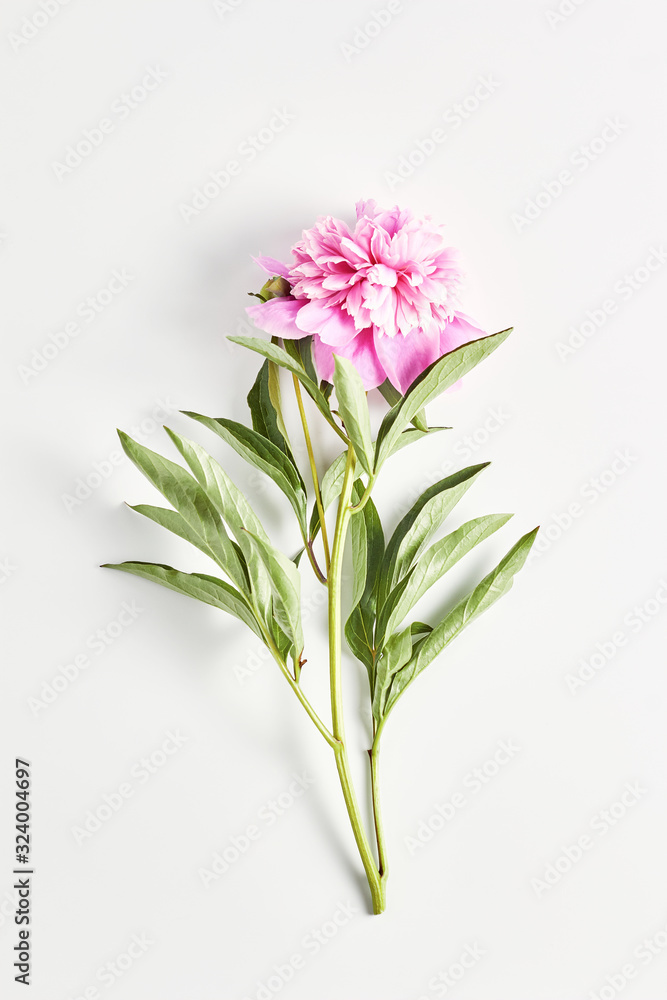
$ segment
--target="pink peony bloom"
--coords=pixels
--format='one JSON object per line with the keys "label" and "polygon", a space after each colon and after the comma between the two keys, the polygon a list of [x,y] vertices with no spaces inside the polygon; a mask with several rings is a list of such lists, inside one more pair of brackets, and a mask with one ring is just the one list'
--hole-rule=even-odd
{"label": "pink peony bloom", "polygon": [[409,211],[398,209],[382,210],[371,200],[357,202],[357,223],[352,231],[345,222],[329,217],[320,219],[291,250],[296,262],[290,267],[266,256],[256,260],[269,274],[285,277],[292,293],[246,309],[257,326],[268,334],[283,338],[313,337],[313,355],[320,378],[332,381],[335,353],[352,360],[368,390],[388,380],[402,393],[431,362],[463,343],[484,335],[471,319],[454,309],[461,276],[456,251],[446,245],[442,230],[428,218],[415,218]]}

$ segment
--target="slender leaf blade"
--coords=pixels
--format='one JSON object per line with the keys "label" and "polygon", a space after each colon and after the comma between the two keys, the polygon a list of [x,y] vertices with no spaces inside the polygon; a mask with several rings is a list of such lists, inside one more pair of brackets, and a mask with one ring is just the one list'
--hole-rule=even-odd
{"label": "slender leaf blade", "polygon": [[433,484],[420,495],[399,523],[387,544],[380,585],[380,603],[382,603],[396,583],[405,575],[432,535],[440,526],[481,472],[490,463],[482,463],[459,471]]}
{"label": "slender leaf blade", "polygon": [[[325,512],[341,493],[345,472],[347,455],[345,451],[339,455],[325,472],[320,485],[320,490],[323,508]],[[315,503],[311,516],[309,530],[311,542],[315,539],[320,529],[320,521],[318,508]]]}
{"label": "slender leaf blade", "polygon": [[538,527],[521,537],[500,562],[466,597],[462,599],[426,637],[414,657],[395,675],[387,701],[386,712],[390,711],[398,699],[409,685],[465,627],[478,617],[511,589],[514,577],[524,564],[537,534]]}
{"label": "slender leaf blade", "polygon": [[135,441],[123,432],[118,431],[123,449],[130,459],[159,492],[165,497],[185,520],[193,534],[199,538],[205,549],[236,585],[244,591],[247,587],[247,577],[245,567],[227,534],[218,512],[202,487],[185,469]]}
{"label": "slender leaf blade", "polygon": [[267,625],[271,618],[271,591],[267,573],[262,563],[258,558],[254,546],[248,536],[249,530],[268,542],[268,537],[260,520],[245,497],[216,460],[195,442],[165,427],[169,436],[191,469],[192,473],[230,529],[242,551],[250,580],[251,590],[256,606],[260,609]]}
{"label": "slender leaf blade", "polygon": [[382,423],[376,444],[375,459],[376,472],[391,452],[398,437],[416,415],[434,399],[457,381],[494,351],[512,332],[511,328],[501,332],[466,343],[439,358],[421,373],[410,386],[402,400],[393,407],[385,417]]}
{"label": "slender leaf blade", "polygon": [[273,595],[273,608],[277,624],[288,637],[292,645],[295,662],[300,660],[304,645],[301,618],[301,576],[293,561],[261,537],[248,532],[256,547],[258,553],[267,570]]}
{"label": "slender leaf blade", "polygon": [[348,359],[334,354],[335,368],[333,378],[339,409],[347,433],[354,446],[358,459],[364,470],[371,476],[373,468],[373,449],[371,441],[370,417],[366,395],[361,378],[356,368]]}
{"label": "slender leaf blade", "polygon": [[[362,600],[371,601],[374,607],[377,594],[377,589],[384,552],[384,535],[378,511],[370,497],[360,512],[353,514],[350,526],[350,533],[352,545],[353,573],[354,579],[352,601],[353,606]],[[353,497],[356,504],[360,501],[363,490],[362,482],[358,479],[353,486]]]}
{"label": "slender leaf blade", "polygon": [[251,628],[260,638],[264,638],[259,624],[242,593],[222,580],[205,574],[181,572],[168,565],[136,561],[127,561],[119,564],[104,564],[104,568],[110,568],[129,573],[159,584],[178,593],[192,598],[232,614]]}
{"label": "slender leaf blade", "polygon": [[[389,404],[391,408],[401,401],[403,397],[401,393],[395,388],[391,382],[388,379],[377,388],[385,399]],[[412,420],[413,426],[423,434],[428,433],[430,429],[427,424],[425,410],[422,409]]]}
{"label": "slender leaf blade", "polygon": [[[385,606],[389,609],[387,615],[381,615],[378,623],[379,645],[384,634],[391,634],[404,620],[413,607],[439,579],[462,558],[475,547],[499,529],[511,518],[512,514],[496,514],[479,517],[468,521],[459,528],[434,544],[420,557],[410,571],[407,585],[401,589],[399,584],[390,595]],[[400,591],[394,600],[393,596],[396,591]]]}
{"label": "slender leaf blade", "polygon": [[251,414],[253,429],[273,443],[285,454],[292,463],[296,467],[292,453],[288,443],[287,434],[282,417],[280,386],[277,376],[277,369],[274,363],[266,360],[259,370],[257,377],[248,395],[247,400]]}
{"label": "slender leaf blade", "polygon": [[186,415],[208,427],[229,444],[244,459],[270,477],[287,497],[294,510],[303,534],[306,534],[306,496],[301,477],[293,463],[279,448],[256,431],[237,422],[224,418],[212,418],[189,411],[183,411]]}
{"label": "slender leaf blade", "polygon": [[323,414],[332,422],[331,411],[327,400],[317,383],[312,380],[305,368],[303,362],[296,361],[282,348],[277,345],[259,338],[239,337],[228,337],[229,340],[265,357],[272,361],[280,367],[284,368],[296,376]]}
{"label": "slender leaf blade", "polygon": [[384,714],[384,707],[388,690],[394,676],[408,661],[412,654],[412,629],[410,625],[401,631],[391,636],[378,659],[375,671],[375,682],[373,690],[372,711],[374,719],[379,722]]}
{"label": "slender leaf blade", "polygon": [[[352,516],[350,531],[352,548],[353,580],[352,607],[345,626],[345,635],[351,650],[368,668],[372,689],[373,683],[375,613],[379,575],[384,551],[384,537],[379,515],[370,497],[363,509]],[[363,490],[362,482],[358,479],[353,485],[353,498],[356,503],[360,501]]]}

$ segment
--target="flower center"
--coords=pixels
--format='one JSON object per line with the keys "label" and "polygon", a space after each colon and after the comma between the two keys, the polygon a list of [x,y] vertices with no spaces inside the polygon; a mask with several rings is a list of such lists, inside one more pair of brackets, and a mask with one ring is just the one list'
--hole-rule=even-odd
{"label": "flower center", "polygon": [[392,287],[396,285],[398,276],[396,271],[392,268],[383,264],[374,264],[368,271],[366,275],[367,280],[373,284],[377,284]]}

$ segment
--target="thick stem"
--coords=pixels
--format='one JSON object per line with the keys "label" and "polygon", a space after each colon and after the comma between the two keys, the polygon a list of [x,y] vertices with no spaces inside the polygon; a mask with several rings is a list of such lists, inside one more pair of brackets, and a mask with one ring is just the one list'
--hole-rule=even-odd
{"label": "thick stem", "polygon": [[385,885],[378,870],[363,823],[352,781],[345,739],[342,698],[341,673],[342,631],[341,598],[341,583],[344,546],[351,512],[349,504],[353,488],[355,456],[351,445],[348,451],[344,480],[338,508],[328,581],[329,597],[328,613],[329,623],[330,685],[333,735],[339,743],[334,748],[336,763],[349,818],[370,888],[374,913],[378,914],[384,910],[385,898]]}
{"label": "thick stem", "polygon": [[372,799],[373,813],[379,862],[379,869],[382,880],[386,881],[388,874],[388,868],[380,799],[379,768],[379,756],[380,746],[378,738],[373,741],[373,748],[369,751],[370,763]]}

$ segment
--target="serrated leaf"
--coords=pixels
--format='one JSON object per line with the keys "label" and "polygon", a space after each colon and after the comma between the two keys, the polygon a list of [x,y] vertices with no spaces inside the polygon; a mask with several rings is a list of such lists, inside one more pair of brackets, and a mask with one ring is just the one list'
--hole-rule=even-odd
{"label": "serrated leaf", "polygon": [[444,618],[425,638],[414,657],[394,677],[387,702],[386,713],[390,711],[407,686],[415,679],[464,628],[490,607],[511,588],[514,577],[524,564],[539,529],[535,528],[520,539],[493,570],[464,598]]}
{"label": "serrated leaf", "polygon": [[189,411],[183,411],[188,416],[202,423],[221,437],[244,459],[270,477],[287,497],[295,512],[304,537],[306,532],[306,495],[300,475],[291,461],[282,451],[256,431],[237,422],[223,418],[212,418]]}
{"label": "serrated leaf", "polygon": [[404,620],[414,606],[434,584],[466,554],[505,524],[511,518],[511,514],[495,514],[481,517],[468,521],[459,528],[434,544],[422,555],[411,569],[406,585],[402,588],[398,584],[389,596],[378,622],[378,635],[376,635],[376,647],[380,648],[385,634],[390,635]]}
{"label": "serrated leaf", "polygon": [[373,451],[371,436],[370,418],[367,399],[361,378],[356,368],[349,360],[334,354],[335,367],[333,381],[338,403],[338,409],[344,423],[346,431],[354,447],[358,459],[364,470],[371,476],[373,467]]}
{"label": "serrated leaf", "polygon": [[251,594],[267,625],[271,618],[271,591],[267,574],[248,535],[249,530],[268,542],[268,538],[261,522],[244,495],[236,486],[217,461],[195,442],[165,427],[169,436],[191,469],[192,473],[230,529],[242,551],[250,580]]}
{"label": "serrated leaf", "polygon": [[303,651],[304,642],[301,621],[301,576],[293,561],[263,538],[252,533],[248,532],[256,547],[258,554],[267,570],[273,595],[273,608],[276,622],[291,642],[295,662],[298,662]]}
{"label": "serrated leaf", "polygon": [[459,471],[435,483],[422,493],[399,523],[387,544],[380,585],[380,604],[384,601],[395,584],[405,575],[432,535],[442,524],[445,519],[488,463],[483,463]]}
{"label": "serrated leaf", "polygon": [[133,463],[172,505],[184,519],[193,535],[199,539],[198,547],[207,552],[241,590],[247,590],[248,584],[245,567],[227,534],[218,512],[202,487],[185,469],[135,441],[123,432],[118,431],[123,449]]}
{"label": "serrated leaf", "polygon": [[232,586],[217,578],[205,574],[181,572],[168,565],[144,562],[129,561],[118,564],[105,564],[104,568],[121,570],[154,582],[174,591],[230,613],[250,627],[260,638],[264,639],[260,626],[244,596]]}
{"label": "serrated leaf", "polygon": [[393,406],[382,422],[376,443],[374,466],[376,473],[392,451],[394,444],[402,432],[419,412],[434,399],[457,381],[496,349],[512,333],[511,328],[498,333],[469,342],[442,356],[425,369],[410,386],[402,400]]}

